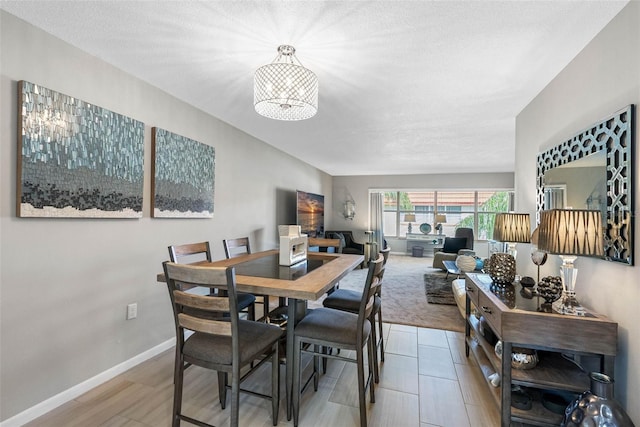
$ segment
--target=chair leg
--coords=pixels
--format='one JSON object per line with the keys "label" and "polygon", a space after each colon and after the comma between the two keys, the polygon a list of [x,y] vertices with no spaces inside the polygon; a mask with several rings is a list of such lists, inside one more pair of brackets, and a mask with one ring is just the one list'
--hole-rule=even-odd
{"label": "chair leg", "polygon": [[377,314],[378,318],[379,336],[381,337],[379,338],[380,344],[380,358],[381,362],[384,362],[384,342],[383,325],[381,307],[380,307]]}
{"label": "chair leg", "polygon": [[294,338],[294,349],[293,372],[293,380],[292,403],[293,417],[294,427],[298,426],[299,411],[301,380],[300,363],[301,365],[301,353],[300,349],[301,345],[301,340],[298,338]]}
{"label": "chair leg", "polygon": [[271,358],[272,370],[272,389],[271,393],[272,405],[272,416],[273,424],[275,427],[278,423],[279,410],[280,392],[280,375],[279,352],[279,342],[275,341],[273,348],[273,353]]}
{"label": "chair leg", "polygon": [[182,397],[183,380],[184,372],[184,363],[182,355],[176,355],[175,367],[174,374],[174,400],[173,404],[172,425],[174,427],[180,427],[180,420]]}
{"label": "chair leg", "polygon": [[269,296],[267,295],[263,295],[263,315],[264,319],[266,319],[269,313],[270,307]]}
{"label": "chair leg", "polygon": [[233,368],[231,383],[231,412],[230,427],[238,427],[239,423],[239,408],[240,378],[240,368],[236,364]]}
{"label": "chair leg", "polygon": [[[319,377],[320,365],[320,356],[316,355],[320,352],[320,346],[318,345],[314,345],[314,349],[313,364],[314,362],[313,370],[313,374],[314,392],[317,392],[318,388]],[[322,348],[322,352],[324,352],[324,345]],[[327,358],[322,358],[325,359]]]}
{"label": "chair leg", "polygon": [[226,396],[228,376],[226,372],[217,371],[218,379],[218,385],[219,399],[222,409],[224,410],[226,406]]}
{"label": "chair leg", "polygon": [[[322,373],[325,374],[326,374],[327,368],[328,358],[324,357],[322,359]],[[322,353],[325,354],[331,354],[332,352],[332,348],[324,346],[322,348]]]}
{"label": "chair leg", "polygon": [[[362,347],[356,350],[357,356],[357,364],[358,386],[359,405],[360,413],[360,423],[361,427],[367,427],[366,412],[366,384],[364,372],[364,349]],[[371,360],[369,360],[369,372],[371,369]]]}
{"label": "chair leg", "polygon": [[253,321],[256,319],[255,314],[255,302],[247,307],[248,309],[248,317],[247,315],[248,320]]}
{"label": "chair leg", "polygon": [[379,383],[379,371],[377,355],[377,332],[375,326],[375,313],[372,313],[369,319],[370,322],[373,327],[371,329],[371,335],[369,340],[371,345],[373,346],[373,356],[370,362],[373,366],[374,379],[375,383]]}
{"label": "chair leg", "polygon": [[368,355],[369,363],[369,368],[368,377],[370,397],[370,402],[375,404],[375,393],[374,386],[373,382],[371,382],[374,378],[374,369],[372,369],[372,364],[374,364],[376,359],[375,354],[377,350],[375,344],[371,339],[370,335],[367,348],[369,353]]}

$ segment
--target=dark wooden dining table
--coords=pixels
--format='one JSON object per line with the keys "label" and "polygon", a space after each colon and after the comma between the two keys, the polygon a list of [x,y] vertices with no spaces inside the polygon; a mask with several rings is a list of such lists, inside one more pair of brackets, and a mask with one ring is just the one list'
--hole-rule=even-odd
{"label": "dark wooden dining table", "polygon": [[[313,301],[320,298],[352,270],[363,263],[364,255],[316,252],[309,252],[306,260],[290,266],[279,266],[279,250],[274,249],[211,262],[201,261],[194,263],[201,266],[222,267],[234,267],[236,274],[236,287],[238,291],[263,295],[275,296],[287,299],[286,356],[287,361],[293,360],[294,348],[294,326],[305,315],[308,301]],[[287,420],[291,420],[292,410],[291,406],[293,383],[293,368],[292,363],[286,363]],[[160,273],[157,277],[158,282],[166,282],[164,274]]]}

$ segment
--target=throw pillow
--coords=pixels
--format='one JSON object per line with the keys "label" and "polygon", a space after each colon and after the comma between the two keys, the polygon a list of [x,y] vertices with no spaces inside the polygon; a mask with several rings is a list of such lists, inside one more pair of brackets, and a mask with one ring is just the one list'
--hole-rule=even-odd
{"label": "throw pillow", "polygon": [[339,239],[340,241],[340,246],[341,248],[345,248],[346,246],[345,238],[343,234],[341,233],[327,233],[329,236],[326,238],[335,239]]}
{"label": "throw pillow", "polygon": [[465,255],[459,255],[455,261],[456,265],[461,272],[470,272],[476,269],[476,260],[473,256]]}
{"label": "throw pillow", "polygon": [[459,250],[464,249],[467,241],[467,239],[463,237],[461,238],[454,238],[446,237],[444,243],[443,252],[448,253],[453,253],[457,254]]}

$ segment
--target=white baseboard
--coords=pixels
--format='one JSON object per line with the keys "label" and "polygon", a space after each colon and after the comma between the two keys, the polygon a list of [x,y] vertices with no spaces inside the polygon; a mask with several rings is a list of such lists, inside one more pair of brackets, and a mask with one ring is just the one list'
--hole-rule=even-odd
{"label": "white baseboard", "polygon": [[92,389],[104,383],[122,373],[174,346],[176,338],[172,338],[109,369],[50,398],[0,423],[0,427],[19,427],[70,401]]}

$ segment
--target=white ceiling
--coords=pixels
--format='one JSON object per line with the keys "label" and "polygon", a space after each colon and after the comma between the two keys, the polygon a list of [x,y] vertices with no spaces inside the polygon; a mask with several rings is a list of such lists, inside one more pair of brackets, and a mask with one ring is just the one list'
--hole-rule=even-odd
{"label": "white ceiling", "polygon": [[[594,37],[628,1],[168,1],[0,1],[1,8],[280,149],[332,175],[373,175],[461,172],[501,172],[514,170],[515,117]],[[318,75],[320,91],[318,115],[304,122],[281,122],[259,116],[253,109],[253,71],[272,61],[280,44],[293,44],[300,62]]]}

